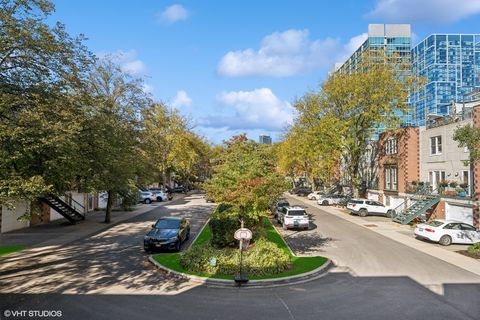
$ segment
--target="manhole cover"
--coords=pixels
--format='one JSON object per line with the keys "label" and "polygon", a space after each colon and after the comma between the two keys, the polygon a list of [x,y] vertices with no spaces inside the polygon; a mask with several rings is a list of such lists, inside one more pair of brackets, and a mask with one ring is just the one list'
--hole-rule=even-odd
{"label": "manhole cover", "polygon": [[367,224],[363,226],[367,227],[379,227],[377,225],[373,224]]}

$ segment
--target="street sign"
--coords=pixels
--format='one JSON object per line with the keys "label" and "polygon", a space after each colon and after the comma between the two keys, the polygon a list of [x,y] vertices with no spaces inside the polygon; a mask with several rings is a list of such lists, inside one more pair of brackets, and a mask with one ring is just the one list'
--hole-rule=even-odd
{"label": "street sign", "polygon": [[241,228],[236,231],[235,230],[234,238],[237,240],[251,240],[252,238],[252,231],[246,228]]}

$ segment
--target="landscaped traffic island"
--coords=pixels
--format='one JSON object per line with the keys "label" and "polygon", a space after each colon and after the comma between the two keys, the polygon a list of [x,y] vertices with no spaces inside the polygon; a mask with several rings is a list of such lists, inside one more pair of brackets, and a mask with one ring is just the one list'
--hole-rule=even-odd
{"label": "landscaped traffic island", "polygon": [[5,256],[12,253],[26,249],[28,247],[21,245],[11,245],[9,246],[0,246],[0,257],[3,256]]}
{"label": "landscaped traffic island", "polygon": [[[298,257],[293,255],[281,236],[268,219],[263,218],[263,231],[244,253],[243,260],[243,269],[251,280],[273,279],[298,275],[310,272],[323,266],[329,259],[320,256],[304,257]],[[181,253],[167,253],[154,255],[153,259],[162,266],[177,272],[201,277],[233,280],[239,269],[240,250],[234,247],[222,248],[216,248],[211,243],[213,236],[211,226],[207,224],[189,249]]]}

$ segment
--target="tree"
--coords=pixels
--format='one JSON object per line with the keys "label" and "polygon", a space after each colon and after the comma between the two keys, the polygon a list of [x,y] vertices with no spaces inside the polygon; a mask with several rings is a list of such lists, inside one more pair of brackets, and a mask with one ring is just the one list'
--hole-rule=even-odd
{"label": "tree", "polygon": [[88,81],[88,92],[83,101],[88,107],[87,117],[83,123],[81,146],[81,152],[84,164],[82,180],[87,189],[98,191],[107,191],[108,197],[105,218],[106,223],[111,222],[111,211],[116,194],[125,190],[134,185],[136,177],[144,164],[140,151],[141,111],[148,106],[151,102],[147,94],[143,91],[141,80],[133,78],[124,72],[109,57],[98,62]]}
{"label": "tree", "polygon": [[454,133],[453,139],[459,143],[459,147],[467,147],[469,151],[469,161],[471,164],[476,161],[480,160],[480,128],[474,128],[469,124],[457,128]]}
{"label": "tree", "polygon": [[[314,150],[308,159],[318,159],[318,163],[329,169],[329,174],[335,172],[334,166],[339,167],[339,159],[340,155],[345,170],[344,175],[349,177],[356,197],[358,193],[363,162],[372,140],[375,136],[375,129],[393,130],[399,125],[407,109],[407,101],[409,90],[413,89],[414,79],[404,72],[405,66],[394,59],[381,62],[374,59],[379,57],[375,55],[361,61],[357,70],[351,74],[337,73],[330,76],[322,85],[318,93],[308,93],[294,105],[299,114],[291,130],[293,137],[297,131],[301,141],[307,141],[305,145],[307,149]],[[296,143],[300,148],[302,148],[302,143]]]}
{"label": "tree", "polygon": [[209,194],[216,200],[233,206],[239,210],[239,215],[240,219],[248,217],[254,220],[258,220],[260,216],[264,215],[274,200],[278,198],[286,188],[284,177],[277,172],[275,160],[271,146],[258,144],[247,139],[246,135],[239,135],[224,143],[224,151],[214,169],[213,177],[205,184],[205,188]]}
{"label": "tree", "polygon": [[164,184],[168,184],[170,173],[175,173],[185,184],[189,184],[195,181],[208,163],[208,154],[210,146],[201,138],[193,132],[189,126],[189,121],[178,113],[175,109],[170,109],[165,105],[161,103],[155,103],[143,112],[143,130],[142,139],[144,155],[148,161],[152,179],[148,182],[160,181]]}
{"label": "tree", "polygon": [[78,156],[78,142],[81,129],[82,107],[78,102],[77,96],[83,89],[83,80],[94,59],[83,44],[83,37],[72,38],[66,33],[63,25],[58,23],[52,28],[45,21],[54,8],[50,1],[43,0],[27,1],[0,1],[0,203],[10,206],[19,198],[31,200],[50,192],[61,194],[75,186],[81,163]]}

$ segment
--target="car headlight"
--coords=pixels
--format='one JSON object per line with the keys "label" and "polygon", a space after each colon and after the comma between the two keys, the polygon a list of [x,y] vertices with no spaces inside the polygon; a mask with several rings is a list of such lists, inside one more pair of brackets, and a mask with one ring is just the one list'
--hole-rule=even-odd
{"label": "car headlight", "polygon": [[150,241],[151,239],[152,238],[148,236],[144,236],[144,241]]}

